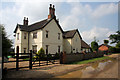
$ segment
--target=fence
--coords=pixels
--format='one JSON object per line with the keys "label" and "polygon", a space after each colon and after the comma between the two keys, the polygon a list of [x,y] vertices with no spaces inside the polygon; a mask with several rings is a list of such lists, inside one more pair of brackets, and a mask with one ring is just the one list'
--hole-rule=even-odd
{"label": "fence", "polygon": [[[17,55],[14,57],[15,59],[11,61],[4,62],[4,57],[3,59],[3,63],[11,63],[16,62],[16,68],[11,68],[9,69],[14,69],[19,70],[21,68],[27,68],[32,69],[32,51],[29,52],[31,53],[20,53],[18,52],[13,54]],[[19,67],[19,62],[24,62],[25,61],[29,61],[29,66],[21,67]],[[29,57],[29,60],[24,60],[21,56],[20,58],[20,54],[22,57],[22,55],[26,56],[25,55]],[[4,64],[3,65],[4,67]]]}
{"label": "fence", "polygon": [[[34,67],[39,66],[43,66],[40,64],[48,65],[50,64],[48,63],[56,64],[57,60],[56,62],[57,59],[59,63],[59,56],[60,58],[59,54],[47,54],[49,55],[45,55],[45,57],[39,57],[38,55],[38,58],[34,58],[33,65],[32,63],[33,67]],[[35,64],[39,64],[39,65],[34,66]],[[38,62],[39,63],[37,63],[37,62]]]}
{"label": "fence", "polygon": [[102,57],[104,54],[101,52],[93,52],[84,54],[82,53],[77,53],[71,54],[73,53],[69,54],[66,54],[64,51],[61,55],[60,62],[62,64],[73,62],[78,61],[89,59],[98,57]]}
{"label": "fence", "polygon": [[[32,55],[32,50],[30,50],[30,53],[19,53],[18,51],[17,53],[14,53],[14,55],[16,55],[16,57],[15,58],[16,60],[13,61],[7,61],[7,62],[5,62],[3,61],[3,63],[12,63],[12,62],[16,62],[16,68],[10,68],[10,69],[16,69],[16,70],[19,70],[20,68],[29,68],[29,69],[32,69],[32,67],[42,66],[41,64],[44,64],[44,65],[49,65],[49,63],[55,64],[56,60],[58,60],[60,56],[59,56],[59,54],[48,54],[48,55],[45,55],[46,57],[33,58],[33,55]],[[19,67],[19,62],[29,61],[29,66],[25,66],[25,67]],[[25,60],[22,58],[23,57],[23,55],[27,55],[26,57],[28,57],[29,59]],[[35,64],[39,64],[40,65],[34,66]],[[36,63],[37,61],[38,63]],[[21,57],[20,57],[21,54]],[[13,54],[12,55],[13,55]],[[4,59],[3,59],[4,60]],[[3,64],[4,65],[4,64]]]}

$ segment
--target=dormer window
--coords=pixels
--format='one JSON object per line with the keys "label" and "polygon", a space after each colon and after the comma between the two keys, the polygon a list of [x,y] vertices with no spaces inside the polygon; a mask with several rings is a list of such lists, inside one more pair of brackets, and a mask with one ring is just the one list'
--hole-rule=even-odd
{"label": "dormer window", "polygon": [[19,40],[19,33],[17,33],[17,40]]}
{"label": "dormer window", "polygon": [[60,40],[60,33],[58,33],[58,40]]}
{"label": "dormer window", "polygon": [[37,38],[37,32],[34,32],[33,35],[33,39]]}
{"label": "dormer window", "polygon": [[46,38],[48,38],[48,31],[46,29]]}
{"label": "dormer window", "polygon": [[24,35],[24,39],[26,39],[27,34],[25,32]]}

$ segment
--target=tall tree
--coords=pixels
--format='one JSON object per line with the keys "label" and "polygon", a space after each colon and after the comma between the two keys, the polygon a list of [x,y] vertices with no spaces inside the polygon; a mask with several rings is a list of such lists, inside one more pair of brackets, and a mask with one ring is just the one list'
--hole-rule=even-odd
{"label": "tall tree", "polygon": [[104,40],[104,44],[108,44],[109,42],[109,40]]}
{"label": "tall tree", "polygon": [[12,42],[9,38],[8,40],[7,34],[5,30],[4,25],[1,25],[0,23],[0,28],[2,32],[2,54],[5,56],[7,56],[9,53],[10,48],[12,47]]}
{"label": "tall tree", "polygon": [[91,43],[91,47],[93,51],[97,51],[98,49],[98,43],[96,41],[92,41]]}
{"label": "tall tree", "polygon": [[120,31],[117,31],[116,34],[111,34],[109,37],[110,40],[112,40],[111,45],[112,43],[116,43],[120,42]]}

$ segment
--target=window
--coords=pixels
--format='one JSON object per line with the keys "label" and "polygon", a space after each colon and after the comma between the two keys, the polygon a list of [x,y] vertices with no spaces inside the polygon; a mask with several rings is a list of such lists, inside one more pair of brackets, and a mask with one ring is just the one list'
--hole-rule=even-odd
{"label": "window", "polygon": [[58,33],[58,40],[60,40],[60,33]]}
{"label": "window", "polygon": [[78,50],[76,47],[76,52],[77,54]]}
{"label": "window", "polygon": [[19,40],[19,33],[17,33],[17,40]]}
{"label": "window", "polygon": [[24,48],[24,53],[26,53],[26,48]]}
{"label": "window", "polygon": [[48,38],[48,31],[46,29],[46,38]]}
{"label": "window", "polygon": [[24,35],[24,39],[26,39],[27,34],[25,32]]}
{"label": "window", "polygon": [[58,53],[60,53],[60,46],[58,46]]}
{"label": "window", "polygon": [[37,51],[37,45],[33,45],[32,47],[33,53],[36,53]]}
{"label": "window", "polygon": [[76,41],[77,43],[77,39],[76,37]]}
{"label": "window", "polygon": [[48,45],[46,45],[46,54],[48,54]]}
{"label": "window", "polygon": [[34,32],[33,35],[33,39],[37,38],[37,32]]}

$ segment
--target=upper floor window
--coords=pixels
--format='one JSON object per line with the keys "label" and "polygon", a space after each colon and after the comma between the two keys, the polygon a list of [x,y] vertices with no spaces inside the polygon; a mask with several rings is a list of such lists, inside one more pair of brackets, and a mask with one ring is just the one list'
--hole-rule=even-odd
{"label": "upper floor window", "polygon": [[58,40],[60,40],[60,33],[58,33]]}
{"label": "upper floor window", "polygon": [[46,29],[46,38],[48,38],[48,31]]}
{"label": "upper floor window", "polygon": [[19,40],[19,33],[17,33],[17,40]]}
{"label": "upper floor window", "polygon": [[37,32],[34,32],[33,35],[33,39],[36,38],[37,38]]}
{"label": "upper floor window", "polygon": [[25,32],[24,35],[24,39],[26,39],[27,34]]}

